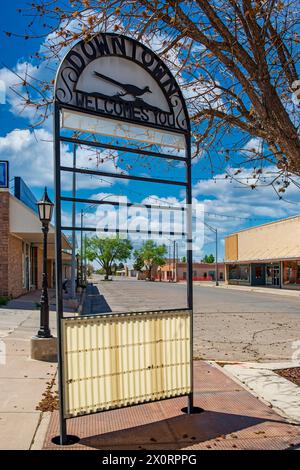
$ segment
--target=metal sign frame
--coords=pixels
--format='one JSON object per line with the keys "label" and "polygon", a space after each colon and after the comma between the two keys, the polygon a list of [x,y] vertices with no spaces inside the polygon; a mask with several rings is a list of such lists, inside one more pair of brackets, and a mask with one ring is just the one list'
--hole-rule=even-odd
{"label": "metal sign frame", "polygon": [[[169,70],[160,58],[152,51],[134,39],[111,33],[97,34],[89,43],[82,41],[76,44],[62,61],[56,79],[54,103],[54,157],[55,179],[55,210],[56,292],[57,326],[58,348],[58,374],[60,437],[59,441],[61,445],[68,443],[66,420],[64,412],[63,353],[62,335],[63,331],[63,293],[62,270],[62,246],[61,239],[63,230],[96,231],[96,228],[71,226],[62,226],[61,217],[61,201],[118,205],[118,202],[94,200],[74,197],[65,197],[61,195],[61,172],[67,172],[127,179],[131,180],[181,186],[185,188],[186,196],[186,231],[185,235],[187,243],[187,310],[191,311],[190,332],[190,377],[191,391],[188,395],[187,413],[193,413],[193,319],[192,254],[192,215],[191,211],[192,195],[191,172],[191,142],[190,123],[185,101],[176,81]],[[102,110],[84,109],[75,103],[79,91],[75,89],[81,73],[94,59],[101,56],[105,55],[116,57],[121,56],[136,63],[147,71],[154,78],[165,97],[170,110],[168,124],[160,122],[141,122],[135,116],[140,116],[143,111],[139,113],[129,113],[129,117],[109,115]],[[154,152],[143,149],[127,148],[118,145],[91,141],[74,137],[68,137],[61,135],[61,114],[64,110],[68,110],[85,114],[89,116],[103,116],[112,120],[118,120],[155,129],[159,131],[165,130],[180,134],[185,139],[185,156],[178,156],[165,153]],[[185,166],[185,181],[178,181],[114,173],[61,166],[61,146],[62,142],[98,148],[109,149],[165,159],[181,161]],[[99,100],[107,100],[115,102],[122,100],[120,96],[111,96],[101,95]],[[138,108],[147,110],[147,103],[137,97],[135,101]],[[153,120],[157,111],[150,105],[149,121]],[[142,52],[139,60],[134,56],[138,47]],[[135,231],[116,229],[117,233],[126,232],[127,234]],[[130,44],[130,58],[126,54],[126,46]]]}

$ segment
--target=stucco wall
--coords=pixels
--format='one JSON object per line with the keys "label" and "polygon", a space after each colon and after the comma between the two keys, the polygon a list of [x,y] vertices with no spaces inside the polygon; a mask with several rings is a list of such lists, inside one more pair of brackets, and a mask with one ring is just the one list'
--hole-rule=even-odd
{"label": "stucco wall", "polygon": [[273,259],[293,257],[300,257],[300,217],[296,217],[290,219],[240,232],[238,235],[238,260],[254,260]]}
{"label": "stucco wall", "polygon": [[287,258],[300,258],[300,216],[292,218],[242,231],[236,234],[238,238],[237,247],[237,258],[234,259],[230,258],[230,253],[225,251],[225,261],[232,261],[273,260]]}
{"label": "stucco wall", "polygon": [[238,258],[238,236],[239,235],[235,234],[224,238],[226,239],[225,240],[225,260],[236,261]]}

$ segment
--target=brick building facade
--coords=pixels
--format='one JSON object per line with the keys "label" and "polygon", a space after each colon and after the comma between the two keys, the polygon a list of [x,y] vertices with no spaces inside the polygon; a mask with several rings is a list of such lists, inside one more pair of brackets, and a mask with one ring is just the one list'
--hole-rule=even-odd
{"label": "brick building facade", "polygon": [[[0,296],[15,298],[31,290],[40,289],[42,282],[42,266],[43,256],[42,245],[43,235],[41,231],[41,224],[36,212],[10,193],[8,189],[0,189]],[[49,287],[54,287],[54,272],[55,268],[54,253],[54,228],[51,224],[49,232],[48,257],[47,263],[48,273]],[[70,273],[70,254],[66,251],[63,255],[63,277],[69,277]],[[64,237],[62,242],[64,250],[69,250],[70,246],[68,240]]]}
{"label": "brick building facade", "polygon": [[[187,277],[187,263],[176,261],[175,262],[167,260],[165,265],[158,268],[156,275],[156,280],[167,281],[185,281]],[[194,262],[193,265],[193,281],[214,281],[216,278],[216,267],[215,263],[198,263]],[[222,282],[225,278],[225,267],[224,263],[218,263],[218,280]]]}

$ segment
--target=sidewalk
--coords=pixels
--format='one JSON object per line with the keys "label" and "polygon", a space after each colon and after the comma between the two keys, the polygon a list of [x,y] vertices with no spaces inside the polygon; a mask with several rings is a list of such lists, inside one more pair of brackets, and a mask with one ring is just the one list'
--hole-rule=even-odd
{"label": "sidewalk", "polygon": [[[6,308],[12,309],[23,310],[35,310],[39,308],[41,295],[41,290],[35,290],[25,294],[18,298],[11,300],[7,303]],[[63,296],[64,307],[64,311],[69,312],[73,312],[78,307],[81,298],[81,294],[77,293],[76,295],[76,299],[70,299],[68,293],[64,293]],[[48,289],[49,307],[50,311],[56,312],[56,294],[55,289]]]}
{"label": "sidewalk", "polygon": [[196,288],[200,286],[221,289],[227,289],[239,291],[252,292],[265,294],[269,294],[280,295],[285,296],[300,297],[300,290],[285,289],[268,287],[246,286],[232,285],[221,283],[217,287],[214,282],[204,282],[206,281],[200,282],[194,281],[193,284]]}
{"label": "sidewalk", "polygon": [[80,442],[74,445],[63,447],[53,444],[51,439],[58,434],[58,412],[53,412],[43,449],[86,450],[196,450],[236,450],[240,449],[247,450],[279,450],[300,448],[300,427],[288,423],[271,409],[252,395],[241,386],[225,375],[219,368],[202,361],[196,361],[194,365],[195,379],[195,405],[205,410],[202,414],[187,415],[181,412],[187,401],[185,397],[100,413],[68,420],[68,433],[80,437]]}
{"label": "sidewalk", "polygon": [[[30,359],[30,338],[37,332],[39,323],[39,310],[26,310],[21,309],[5,308],[0,308],[0,331],[1,349],[4,350],[1,356],[0,371],[0,450],[28,450],[37,444],[35,440],[43,417],[41,412],[35,409],[47,387],[47,383],[52,380],[56,372],[56,364],[36,361]],[[52,334],[55,334],[55,314],[51,312],[50,326]]]}
{"label": "sidewalk", "polygon": [[[37,333],[39,324],[40,314],[38,307],[40,292],[36,291],[11,301],[4,307],[0,307],[0,450],[18,450],[41,449],[50,414],[35,410],[56,374],[56,363],[42,362],[30,359],[30,338]],[[51,333],[56,336],[55,296],[53,290],[49,290],[50,316],[50,325]],[[65,310],[69,312],[73,311],[69,305]]]}
{"label": "sidewalk", "polygon": [[[189,416],[183,414],[180,409],[186,405],[186,398],[180,398],[106,412],[89,416],[68,420],[68,432],[81,438],[80,443],[63,449],[233,449],[293,449],[300,448],[300,426],[289,424],[272,409],[257,399],[248,391],[225,374],[220,368],[202,361],[195,361],[195,405],[205,409],[205,413]],[[21,309],[29,304],[29,297],[17,300],[7,308],[0,308],[0,345],[3,352],[0,356],[0,382],[0,449],[60,449],[51,442],[51,438],[58,433],[58,414],[35,410],[56,374],[56,364],[34,361],[30,359],[30,338],[37,331],[39,322],[39,310]],[[55,314],[50,312],[50,330],[55,335]],[[91,291],[92,296],[98,293]],[[6,349],[6,355],[3,350],[3,345]]]}

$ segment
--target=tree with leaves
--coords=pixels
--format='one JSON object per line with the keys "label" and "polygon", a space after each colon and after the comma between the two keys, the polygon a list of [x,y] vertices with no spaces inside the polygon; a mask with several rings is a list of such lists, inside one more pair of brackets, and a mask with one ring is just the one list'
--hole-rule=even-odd
{"label": "tree with leaves", "polygon": [[[263,179],[265,168],[271,165],[277,166],[277,174],[282,176],[281,192],[285,191],[291,172],[300,175],[299,107],[293,98],[295,86],[298,82],[299,36],[299,4],[297,0],[140,0],[132,2],[125,0],[75,0],[67,4],[54,1],[32,3],[32,20],[24,36],[28,39],[34,36],[35,23],[41,17],[47,40],[35,58],[42,61],[48,59],[53,67],[55,61],[66,49],[82,38],[88,42],[98,31],[111,31],[132,36],[155,49],[170,68],[181,85],[186,98],[193,126],[194,156],[205,153],[210,160],[213,171],[226,161],[234,169],[230,177],[240,181],[243,168],[253,168],[251,187],[255,187]],[[28,74],[25,78],[21,76],[22,92],[19,87],[15,92],[24,96],[24,105],[37,107],[39,116],[49,111],[52,97],[51,92],[52,83],[47,82],[39,83]]]}
{"label": "tree with leaves", "polygon": [[203,263],[207,263],[211,264],[215,262],[215,258],[213,254],[209,254],[211,255],[205,255],[203,259],[202,260]]}
{"label": "tree with leaves", "polygon": [[144,267],[146,268],[146,279],[152,280],[153,267],[157,267],[165,265],[165,257],[167,253],[167,248],[164,244],[160,245],[156,244],[153,240],[146,240],[139,249],[135,250],[134,253],[135,261],[134,266],[140,266],[142,261]]}
{"label": "tree with leaves", "polygon": [[140,254],[135,252],[134,257],[135,255],[135,260],[133,264],[133,269],[139,272],[141,272],[144,266],[144,261]]}
{"label": "tree with leaves", "polygon": [[90,238],[87,238],[86,245],[86,255],[88,260],[98,262],[105,273],[105,280],[108,279],[112,272],[112,266],[117,262],[126,261],[130,256],[132,250],[132,246],[130,241],[126,239],[109,237],[105,238],[99,238],[98,236],[94,236]]}

